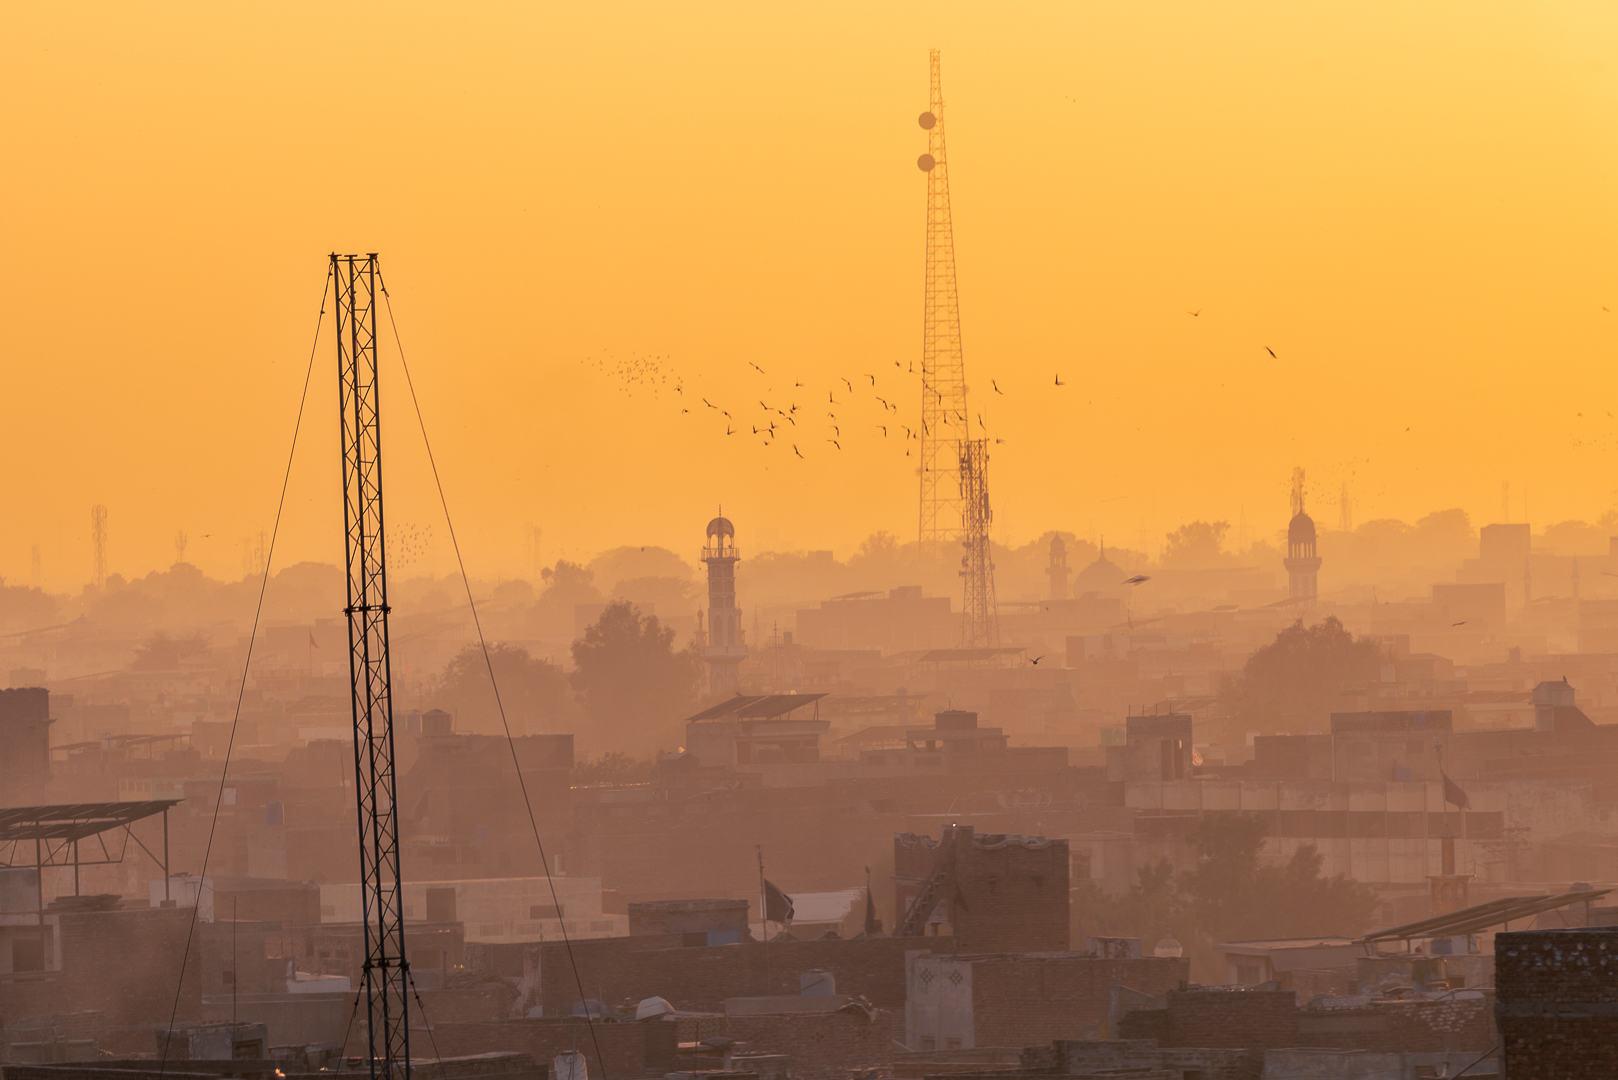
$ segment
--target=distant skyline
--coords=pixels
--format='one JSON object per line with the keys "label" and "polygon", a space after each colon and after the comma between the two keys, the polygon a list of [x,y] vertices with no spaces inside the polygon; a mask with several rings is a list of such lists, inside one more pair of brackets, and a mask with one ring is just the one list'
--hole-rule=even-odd
{"label": "distant skyline", "polygon": [[[989,469],[997,538],[1019,543],[1054,527],[1136,548],[1189,520],[1223,518],[1260,540],[1284,528],[1291,468],[1309,471],[1311,513],[1329,530],[1347,480],[1357,523],[1462,507],[1477,526],[1501,519],[1501,482],[1535,526],[1602,515],[1618,487],[1614,361],[1618,336],[1618,11],[1599,4],[1364,4],[1342,12],[1281,4],[986,8],[925,4],[547,10],[499,3],[445,17],[438,7],[286,4],[267,13],[190,3],[150,11],[67,4],[9,9],[0,38],[8,232],[0,273],[0,349],[8,373],[7,512],[0,520],[0,576],[29,585],[35,543],[48,587],[75,592],[90,576],[89,507],[109,506],[110,570],[130,577],[169,566],[182,529],[188,560],[220,579],[241,575],[243,539],[271,526],[329,250],[379,251],[473,576],[530,574],[529,528],[541,528],[544,563],[638,542],[694,553],[711,508],[723,501],[744,551],[830,548],[843,556],[877,529],[914,539],[918,483],[895,427],[915,423],[921,324],[926,51],[941,48],[970,409],[997,439]],[[342,560],[330,323],[320,345],[278,564]],[[389,522],[433,527],[425,569],[449,570],[447,542],[391,342],[383,391]],[[762,400],[796,402],[806,417],[768,448],[751,433]],[[365,72],[360,123],[340,123],[330,72]],[[625,378],[647,356],[688,395]]]}

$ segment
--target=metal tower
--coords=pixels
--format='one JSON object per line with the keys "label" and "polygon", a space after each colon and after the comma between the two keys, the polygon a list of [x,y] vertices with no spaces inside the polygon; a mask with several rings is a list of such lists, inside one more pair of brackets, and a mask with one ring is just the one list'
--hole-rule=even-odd
{"label": "metal tower", "polygon": [[930,106],[919,118],[920,127],[928,131],[929,151],[918,159],[918,165],[927,175],[926,250],[922,368],[919,541],[924,556],[938,553],[964,521],[959,480],[960,445],[968,436],[966,393],[941,88],[939,50],[930,51]]}
{"label": "metal tower", "polygon": [[963,513],[961,575],[965,580],[963,611],[962,647],[998,647],[1000,643],[990,541],[992,517],[987,485],[988,439],[961,440],[958,460],[959,490]]}
{"label": "metal tower", "polygon": [[749,656],[740,625],[741,612],[736,603],[735,567],[741,556],[734,542],[734,525],[721,514],[709,522],[706,529],[707,543],[702,550],[701,559],[707,566],[709,591],[708,633],[702,654],[709,666],[710,692],[716,697],[729,695],[737,691],[740,664]]}
{"label": "metal tower", "polygon": [[91,514],[93,557],[93,582],[97,589],[104,588],[107,576],[108,510],[104,504],[96,504],[91,509]]}
{"label": "metal tower", "polygon": [[410,1067],[407,1007],[408,962],[406,958],[399,866],[384,533],[375,301],[379,298],[377,254],[340,256],[334,253],[330,259],[335,283],[346,541],[347,607],[360,850],[360,875],[365,947],[363,974],[367,1004],[370,1076],[394,1080],[409,1077]]}

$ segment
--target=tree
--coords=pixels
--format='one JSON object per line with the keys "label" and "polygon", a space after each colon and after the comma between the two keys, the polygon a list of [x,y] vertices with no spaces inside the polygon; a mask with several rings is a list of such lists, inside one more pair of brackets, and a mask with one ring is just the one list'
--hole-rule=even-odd
{"label": "tree", "polygon": [[1198,520],[1186,524],[1165,536],[1167,542],[1162,559],[1163,566],[1192,569],[1212,567],[1221,561],[1223,539],[1230,525],[1223,521],[1207,522]]}
{"label": "tree", "polygon": [[131,667],[135,670],[173,670],[180,667],[182,660],[198,660],[206,657],[209,651],[208,637],[200,632],[176,638],[159,629],[151,635],[137,648]]}
{"label": "tree", "polygon": [[1231,700],[1228,712],[1239,724],[1267,726],[1273,730],[1280,725],[1322,721],[1341,705],[1343,684],[1374,682],[1380,673],[1381,655],[1377,643],[1364,639],[1356,640],[1334,615],[1306,628],[1301,619],[1279,633],[1273,642],[1255,651],[1247,660],[1239,677],[1228,690]]}
{"label": "tree", "polygon": [[570,776],[574,785],[606,785],[647,783],[652,779],[656,758],[638,760],[621,751],[609,751],[591,761],[575,763]]}
{"label": "tree", "polygon": [[[566,730],[580,713],[570,689],[567,674],[557,665],[530,655],[524,647],[496,643],[490,646],[488,661],[478,646],[467,646],[448,662],[431,695],[434,706],[455,714],[461,730],[486,734],[504,734],[500,716],[501,705],[514,736],[543,731]],[[491,665],[500,690],[498,703],[489,677]]]}
{"label": "tree", "polygon": [[1285,938],[1327,934],[1350,935],[1366,929],[1379,901],[1372,890],[1343,875],[1321,876],[1323,857],[1313,844],[1302,844],[1282,866],[1263,866],[1259,855],[1270,824],[1265,817],[1231,814],[1205,814],[1186,839],[1199,853],[1196,868],[1180,876],[1179,889],[1188,914],[1207,942]]}
{"label": "tree", "polygon": [[626,602],[613,602],[571,647],[575,668],[570,680],[600,738],[620,749],[656,739],[659,727],[689,711],[698,697],[702,663],[693,646],[678,652],[673,647],[675,630],[662,626],[656,616],[642,616],[637,608]]}

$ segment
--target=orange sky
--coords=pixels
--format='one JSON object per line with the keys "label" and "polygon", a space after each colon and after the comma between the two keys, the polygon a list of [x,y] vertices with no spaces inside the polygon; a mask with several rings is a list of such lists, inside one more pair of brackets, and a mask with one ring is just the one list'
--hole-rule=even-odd
{"label": "orange sky", "polygon": [[[113,571],[136,574],[171,563],[176,529],[191,536],[187,556],[212,574],[240,574],[242,537],[270,524],[329,250],[380,251],[474,574],[526,570],[525,530],[541,527],[545,562],[619,543],[660,543],[691,555],[720,500],[747,548],[851,547],[876,528],[914,537],[916,478],[869,392],[843,405],[841,451],[823,441],[827,390],[870,371],[914,425],[917,385],[900,370],[920,354],[924,132],[927,49],[942,48],[970,404],[998,438],[990,470],[999,540],[1059,527],[1135,544],[1197,516],[1246,517],[1256,536],[1282,526],[1291,467],[1309,469],[1318,518],[1335,524],[1338,484],[1349,480],[1359,521],[1461,505],[1479,521],[1499,518],[1503,479],[1536,523],[1597,515],[1614,503],[1618,421],[1612,421],[1618,114],[1618,10],[1604,4],[1115,4],[10,4],[0,15],[1,340],[7,377],[7,512],[0,520],[0,574],[26,583],[36,542],[50,587],[76,589],[89,575],[88,506],[110,506]],[[323,340],[280,560],[341,559],[333,356]],[[724,434],[724,419],[614,379],[590,363],[647,356],[744,422],[793,393],[809,417],[799,447]],[[437,521],[393,358],[385,388],[389,520],[404,527]],[[430,564],[447,569],[440,523]]]}

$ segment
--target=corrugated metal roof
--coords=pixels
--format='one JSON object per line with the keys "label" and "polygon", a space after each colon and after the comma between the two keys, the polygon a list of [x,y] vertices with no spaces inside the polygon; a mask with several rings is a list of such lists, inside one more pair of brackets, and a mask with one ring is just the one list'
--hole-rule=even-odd
{"label": "corrugated metal roof", "polygon": [[774,718],[811,704],[827,696],[826,694],[801,694],[739,695],[687,718],[684,722],[724,719]]}

